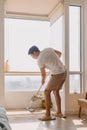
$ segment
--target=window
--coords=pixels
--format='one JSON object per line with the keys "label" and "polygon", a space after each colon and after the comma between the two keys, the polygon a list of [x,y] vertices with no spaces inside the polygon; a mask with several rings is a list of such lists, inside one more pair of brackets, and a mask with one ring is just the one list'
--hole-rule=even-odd
{"label": "window", "polygon": [[[13,72],[6,75],[5,76],[5,85],[6,91],[24,91],[29,90],[29,91],[33,90],[38,89],[41,83],[41,76],[38,74],[39,70],[37,63],[36,63],[37,61],[28,56],[28,50],[32,45],[36,44],[41,50],[47,47],[52,47],[61,51],[62,51],[62,42],[63,38],[62,31],[63,33],[62,22],[62,17],[60,17],[51,27],[50,24],[48,21],[24,20],[25,19],[17,19],[5,18],[5,61],[8,61],[9,67],[9,72]],[[31,73],[31,72],[33,72],[32,76]],[[44,89],[44,86],[43,87]]]}
{"label": "window", "polygon": [[50,23],[47,21],[41,21],[31,20],[17,19],[5,18],[5,61],[9,60],[8,61],[9,67],[9,71],[22,72],[35,72],[39,71],[39,69],[37,65],[36,60],[34,60],[30,57],[28,55],[28,49],[33,45],[37,45],[41,50],[49,46],[49,39]]}
{"label": "window", "polygon": [[82,56],[81,46],[82,42],[81,44],[81,7],[79,6],[69,6],[69,68],[70,74],[69,79],[70,83],[69,81],[70,85],[70,93],[80,93],[82,90],[82,70],[81,61],[82,63],[81,54]]}
{"label": "window", "polygon": [[[5,91],[27,91],[25,90],[30,91],[38,90],[40,88],[41,84],[41,76],[39,75],[28,75],[30,76],[24,75],[14,75],[12,76],[5,76],[5,84],[6,88]],[[41,90],[43,90],[46,85],[49,78],[50,77],[47,77],[46,82],[42,87]]]}

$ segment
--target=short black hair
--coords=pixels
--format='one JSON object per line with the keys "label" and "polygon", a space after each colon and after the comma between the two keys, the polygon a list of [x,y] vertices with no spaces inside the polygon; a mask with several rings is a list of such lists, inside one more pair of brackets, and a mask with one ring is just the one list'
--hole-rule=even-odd
{"label": "short black hair", "polygon": [[40,52],[40,51],[38,47],[34,45],[35,46],[30,47],[28,51],[28,55],[33,54],[35,53],[33,52]]}

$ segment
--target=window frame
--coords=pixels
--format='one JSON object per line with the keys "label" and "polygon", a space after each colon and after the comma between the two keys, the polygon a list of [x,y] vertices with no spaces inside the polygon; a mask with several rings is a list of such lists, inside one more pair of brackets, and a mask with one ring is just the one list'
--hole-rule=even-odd
{"label": "window frame", "polygon": [[[80,7],[80,71],[70,71],[69,69],[69,80],[70,80],[70,75],[76,75],[76,74],[80,75],[80,93],[77,94],[79,94],[83,93],[84,90],[83,85],[83,9],[81,5],[75,5],[71,4],[67,7],[73,6],[78,7]],[[74,93],[70,93],[70,90],[69,91],[69,94],[72,94]],[[70,89],[70,85],[69,83],[69,89]],[[69,66],[70,66],[70,65],[69,64]],[[70,81],[69,81],[69,82],[70,82]]]}

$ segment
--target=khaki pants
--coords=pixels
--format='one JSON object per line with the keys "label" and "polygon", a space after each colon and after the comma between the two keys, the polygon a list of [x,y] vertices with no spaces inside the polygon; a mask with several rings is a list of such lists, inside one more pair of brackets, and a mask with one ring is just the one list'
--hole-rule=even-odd
{"label": "khaki pants", "polygon": [[51,75],[51,77],[46,87],[46,89],[53,90],[60,90],[62,87],[64,82],[65,82],[67,74],[67,71],[64,72],[64,73],[53,75]]}

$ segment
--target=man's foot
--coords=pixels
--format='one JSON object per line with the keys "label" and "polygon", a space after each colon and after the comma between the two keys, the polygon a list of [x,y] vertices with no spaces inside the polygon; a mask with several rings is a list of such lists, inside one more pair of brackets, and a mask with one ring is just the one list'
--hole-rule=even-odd
{"label": "man's foot", "polygon": [[57,118],[50,116],[45,116],[47,115],[40,117],[39,120],[43,121],[47,121],[54,120]]}
{"label": "man's foot", "polygon": [[64,115],[60,113],[53,113],[53,116],[61,118],[66,118],[66,115]]}

